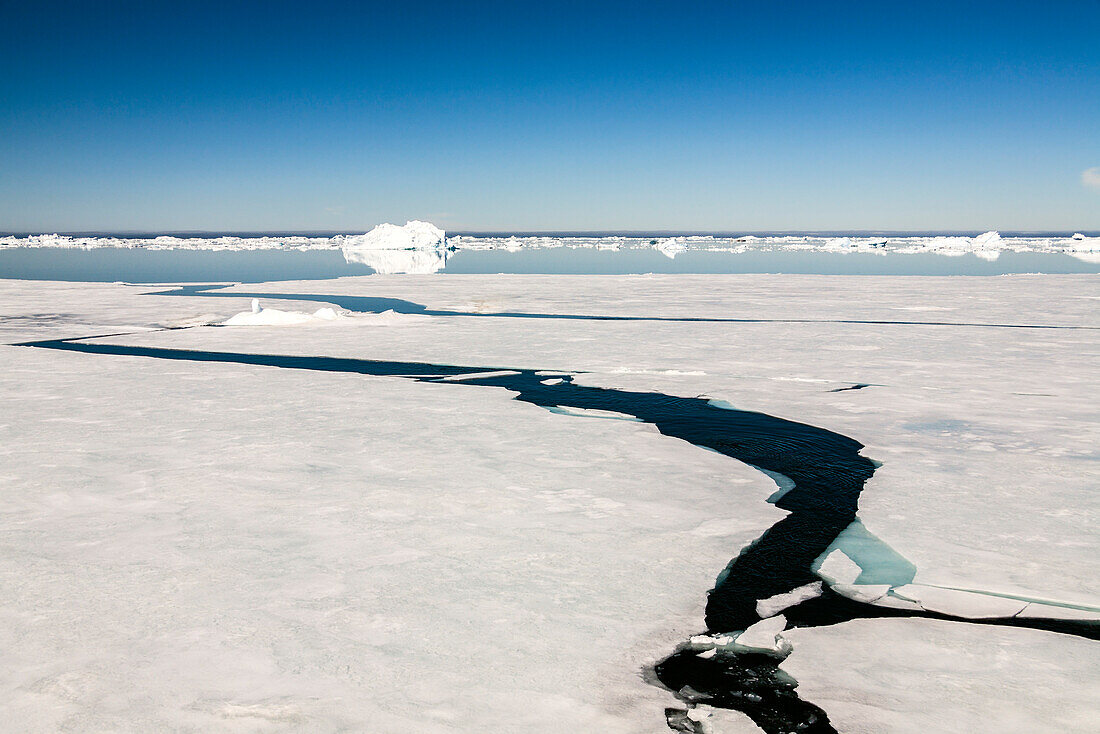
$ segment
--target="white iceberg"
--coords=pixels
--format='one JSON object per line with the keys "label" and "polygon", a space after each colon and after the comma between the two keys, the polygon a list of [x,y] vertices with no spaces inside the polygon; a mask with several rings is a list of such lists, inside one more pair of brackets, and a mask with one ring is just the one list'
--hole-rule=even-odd
{"label": "white iceberg", "polygon": [[658,241],[656,248],[659,252],[670,259],[674,259],[677,255],[686,250],[688,246],[676,238],[670,238]]}
{"label": "white iceberg", "polygon": [[441,248],[446,245],[446,236],[444,231],[430,223],[412,219],[403,226],[386,223],[380,224],[365,234],[346,237],[343,241],[343,249],[368,250],[408,250]]}
{"label": "white iceberg", "polygon": [[379,225],[366,234],[347,237],[342,240],[342,251],[347,262],[366,264],[380,274],[428,274],[437,272],[446,266],[446,233],[430,223],[412,219],[402,226],[385,223]]}
{"label": "white iceberg", "polygon": [[997,259],[1001,253],[1002,241],[998,231],[988,231],[972,239],[971,243],[972,249],[975,255],[981,258],[992,261]]}

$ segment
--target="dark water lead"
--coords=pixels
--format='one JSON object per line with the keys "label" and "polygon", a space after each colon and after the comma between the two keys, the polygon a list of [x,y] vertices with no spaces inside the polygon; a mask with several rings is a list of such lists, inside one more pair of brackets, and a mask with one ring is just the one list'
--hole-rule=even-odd
{"label": "dark water lead", "polygon": [[[566,374],[552,384],[533,370],[319,357],[198,351],[55,340],[26,343],[22,346],[95,354],[210,363],[228,363],[401,378],[430,383],[452,378],[446,384],[502,388],[515,393],[514,399],[555,410],[582,409],[622,413],[654,425],[664,435],[689,441],[765,471],[772,479],[782,475],[783,490],[770,500],[789,513],[729,562],[709,594],[704,621],[709,632],[718,633],[744,630],[758,621],[757,602],[819,580],[815,565],[847,528],[859,525],[856,515],[858,496],[877,465],[859,453],[863,445],[850,438],[821,428],[765,414],[722,407],[706,399],[582,386]],[[779,668],[780,656],[724,649],[704,658],[688,642],[648,672],[651,678],[673,692],[686,708],[666,710],[666,721],[673,730],[692,732],[704,731],[688,714],[695,703],[743,711],[767,734],[794,732],[835,733],[824,710],[798,697],[795,681]],[[1030,627],[1097,639],[1096,624],[1052,619],[1017,618],[969,619],[920,610],[882,608],[848,599],[825,587],[822,595],[783,610],[790,627],[822,626],[859,618],[916,616],[970,623]]]}

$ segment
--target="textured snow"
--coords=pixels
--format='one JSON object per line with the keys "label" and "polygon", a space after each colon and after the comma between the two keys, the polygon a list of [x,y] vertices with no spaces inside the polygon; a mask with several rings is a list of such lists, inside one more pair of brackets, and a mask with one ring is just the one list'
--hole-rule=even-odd
{"label": "textured snow", "polygon": [[[170,362],[0,347],[0,537],[0,703],[11,731],[518,731],[661,731],[669,693],[645,683],[639,672],[700,631],[705,594],[729,559],[785,514],[765,501],[777,484],[750,467],[661,435],[651,425],[621,420],[584,420],[513,401],[503,389],[224,364]],[[150,287],[0,280],[2,342],[124,332],[106,342],[190,349],[410,360],[503,369],[533,367],[586,384],[709,398],[834,430],[865,443],[864,456],[883,462],[860,499],[861,530],[822,560],[839,593],[879,603],[976,615],[1022,608],[1021,615],[1096,619],[1100,587],[1095,571],[1098,464],[1096,276],[905,278],[800,276],[446,276],[364,278],[238,286],[241,299],[143,295]],[[880,619],[781,632],[794,648],[782,666],[799,680],[799,695],[823,707],[845,732],[1086,731],[1099,715],[1096,642],[1043,632],[909,619]],[[263,293],[400,297],[441,311],[814,320],[810,323],[621,322],[469,316],[388,316],[418,328],[358,329],[381,316],[346,316],[316,328],[198,328],[157,332],[158,327],[224,322]],[[1075,330],[839,322],[854,320],[1070,326]],[[326,303],[259,297],[265,309],[311,314]],[[885,570],[889,583],[855,583]],[[857,382],[872,388],[832,393]]]}

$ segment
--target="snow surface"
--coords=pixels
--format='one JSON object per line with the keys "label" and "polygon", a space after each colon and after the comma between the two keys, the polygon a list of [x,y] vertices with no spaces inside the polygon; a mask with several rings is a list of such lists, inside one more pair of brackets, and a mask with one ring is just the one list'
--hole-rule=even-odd
{"label": "snow surface", "polygon": [[[671,696],[638,674],[701,630],[705,593],[728,560],[785,514],[765,501],[777,484],[756,470],[627,420],[583,420],[514,401],[501,389],[238,365],[189,363],[0,347],[0,536],[0,694],[9,730],[424,731],[661,731]],[[142,295],[156,289],[123,285],[0,281],[2,342],[122,333],[103,342],[189,349],[409,360],[501,369],[532,368],[587,384],[697,396],[824,427],[866,443],[863,454],[882,463],[860,499],[861,525],[821,563],[842,593],[878,603],[943,609],[976,616],[1023,607],[1022,615],[1096,617],[1100,544],[1091,523],[1097,507],[1097,279],[1094,275],[969,278],[780,276],[451,276],[347,278],[333,281],[235,286],[239,299]],[[799,691],[847,732],[1084,731],[1098,716],[1096,642],[1036,631],[906,619],[872,620],[781,632],[794,648],[782,665],[800,681]],[[158,328],[227,321],[263,292],[289,294],[353,295],[404,298],[440,311],[808,320],[812,323],[620,322],[468,316],[399,317],[395,328],[361,331],[359,315],[326,322],[325,328]],[[1090,327],[1043,329],[844,322],[854,320]],[[261,305],[311,315],[318,302],[260,298]],[[746,718],[723,711],[721,731],[758,731]],[[861,391],[829,392],[856,383],[873,385]]]}

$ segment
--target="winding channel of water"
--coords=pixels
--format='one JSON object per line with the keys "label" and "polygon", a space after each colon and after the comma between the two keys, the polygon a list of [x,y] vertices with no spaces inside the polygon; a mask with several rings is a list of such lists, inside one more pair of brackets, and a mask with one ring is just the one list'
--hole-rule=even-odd
{"label": "winding channel of water", "polygon": [[[553,376],[533,370],[339,358],[217,352],[91,343],[84,338],[28,342],[22,346],[84,353],[212,363],[227,363],[390,377],[463,386],[497,387],[514,393],[514,399],[558,411],[610,411],[653,424],[663,435],[678,438],[753,466],[777,480],[782,489],[768,500],[789,513],[730,561],[709,593],[705,619],[707,631],[716,634],[744,630],[760,620],[758,602],[823,580],[816,572],[821,560],[845,530],[856,525],[859,495],[877,464],[860,453],[863,446],[852,438],[821,428],[757,412],[739,410],[700,397],[688,398],[652,392],[637,392],[579,385],[565,372]],[[665,710],[670,729],[702,733],[702,727],[686,714],[698,703],[745,712],[767,734],[786,732],[835,732],[824,710],[798,697],[795,681],[778,668],[783,656],[722,645],[706,656],[688,642],[649,671],[650,679],[668,688],[685,706]],[[921,609],[883,607],[842,596],[825,584],[819,595],[784,609],[788,627],[823,626],[859,618],[913,616],[970,623],[1027,627],[1097,639],[1100,628],[1094,622],[1028,617],[970,619]]]}

